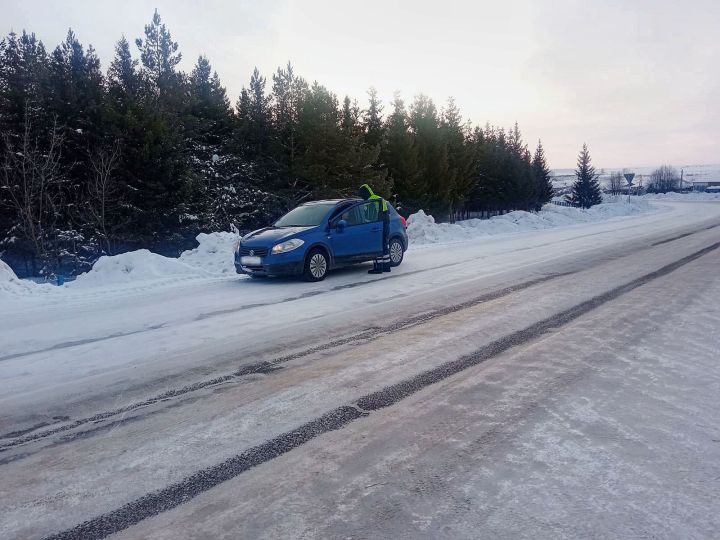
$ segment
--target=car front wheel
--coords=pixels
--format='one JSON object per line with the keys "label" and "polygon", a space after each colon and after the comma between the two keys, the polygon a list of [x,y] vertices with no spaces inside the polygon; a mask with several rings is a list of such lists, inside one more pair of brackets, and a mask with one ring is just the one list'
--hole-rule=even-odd
{"label": "car front wheel", "polygon": [[400,265],[403,259],[404,255],[404,248],[402,242],[398,238],[394,238],[390,240],[389,251],[390,256],[391,266],[396,267]]}
{"label": "car front wheel", "polygon": [[304,268],[303,277],[306,281],[316,282],[325,279],[329,268],[329,263],[328,258],[324,251],[318,248],[315,248],[307,255]]}

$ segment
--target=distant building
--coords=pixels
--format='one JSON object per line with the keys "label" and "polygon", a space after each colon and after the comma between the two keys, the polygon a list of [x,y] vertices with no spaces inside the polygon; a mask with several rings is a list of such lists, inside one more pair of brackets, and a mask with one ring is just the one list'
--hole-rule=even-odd
{"label": "distant building", "polygon": [[716,191],[720,191],[720,181],[691,181],[692,191],[696,191],[701,192],[709,191],[713,192]]}

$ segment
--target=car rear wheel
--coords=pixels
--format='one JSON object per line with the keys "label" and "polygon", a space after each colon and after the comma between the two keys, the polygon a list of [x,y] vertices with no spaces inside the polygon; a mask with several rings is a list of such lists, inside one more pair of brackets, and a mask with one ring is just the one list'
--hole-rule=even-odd
{"label": "car rear wheel", "polygon": [[404,247],[401,240],[397,238],[394,238],[390,240],[389,251],[390,256],[391,266],[395,267],[399,266],[402,262],[404,255]]}
{"label": "car rear wheel", "polygon": [[304,268],[303,278],[307,281],[315,282],[325,280],[329,267],[329,263],[328,258],[323,249],[315,248],[307,255]]}

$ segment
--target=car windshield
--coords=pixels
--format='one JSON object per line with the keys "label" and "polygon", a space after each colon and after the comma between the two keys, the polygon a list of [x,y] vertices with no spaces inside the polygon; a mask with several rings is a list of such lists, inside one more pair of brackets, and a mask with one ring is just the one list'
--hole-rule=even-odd
{"label": "car windshield", "polygon": [[312,204],[300,206],[289,212],[278,220],[275,224],[276,227],[281,227],[298,226],[307,227],[320,225],[330,209],[335,206],[335,203],[329,203],[325,204]]}

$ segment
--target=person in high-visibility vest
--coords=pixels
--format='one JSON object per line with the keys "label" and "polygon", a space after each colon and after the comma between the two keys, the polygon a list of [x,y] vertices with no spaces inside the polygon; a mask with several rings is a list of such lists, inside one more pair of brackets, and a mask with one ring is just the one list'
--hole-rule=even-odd
{"label": "person in high-visibility vest", "polygon": [[387,201],[374,193],[371,187],[367,184],[363,184],[358,191],[359,196],[365,200],[377,200],[379,208],[379,216],[382,221],[382,257],[378,257],[374,259],[373,269],[369,270],[368,273],[373,274],[378,274],[391,271],[391,261],[389,251],[389,210]]}

